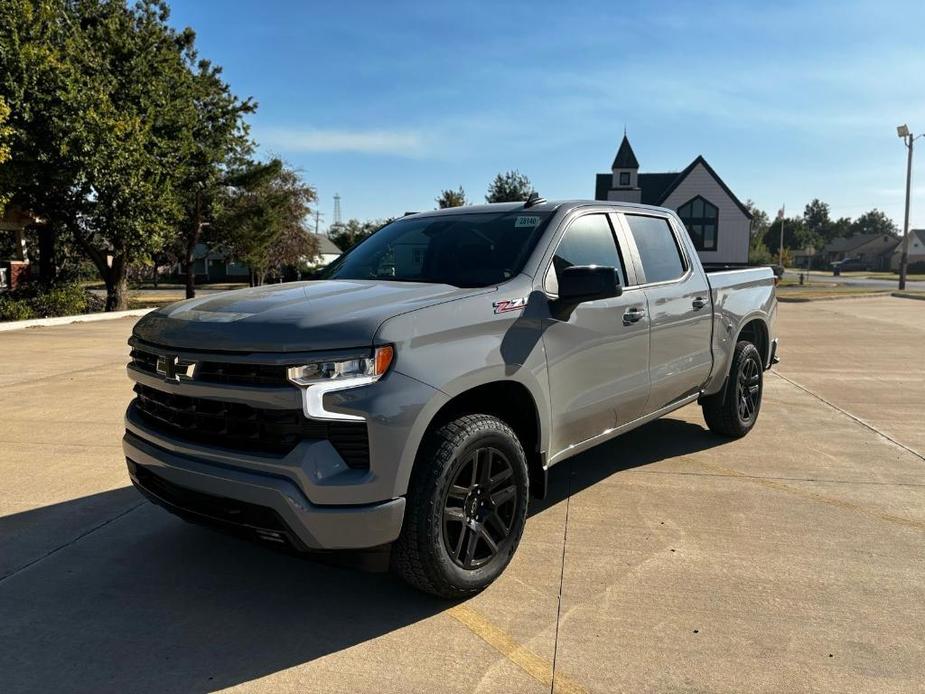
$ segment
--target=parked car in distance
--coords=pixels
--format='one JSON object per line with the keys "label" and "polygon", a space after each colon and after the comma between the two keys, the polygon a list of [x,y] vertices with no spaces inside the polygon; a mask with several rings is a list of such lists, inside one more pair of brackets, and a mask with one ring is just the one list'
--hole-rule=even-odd
{"label": "parked car in distance", "polygon": [[869,271],[871,268],[869,264],[864,262],[861,258],[858,257],[854,258],[847,258],[837,261],[832,262],[830,265],[835,275],[842,273],[840,272],[857,271]]}
{"label": "parked car in distance", "polygon": [[743,437],[754,427],[762,404],[763,373],[777,358],[775,277],[768,267],[706,272],[679,217],[668,209],[622,203],[578,201],[549,202],[532,196],[528,201],[421,212],[392,222],[333,263],[322,280],[258,287],[183,301],[148,314],[134,326],[128,370],[137,395],[127,409],[123,444],[131,480],[146,497],[187,519],[237,530],[261,541],[302,551],[391,546],[391,567],[407,581],[424,591],[451,598],[474,594],[495,580],[510,562],[524,530],[531,496],[544,496],[549,467],[688,404],[699,401],[709,429],[727,437]]}

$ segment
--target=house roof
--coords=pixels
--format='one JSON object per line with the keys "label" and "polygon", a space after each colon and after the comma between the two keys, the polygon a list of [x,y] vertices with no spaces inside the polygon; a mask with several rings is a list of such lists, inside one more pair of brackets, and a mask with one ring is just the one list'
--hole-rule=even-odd
{"label": "house roof", "polygon": [[[703,156],[699,155],[682,172],[653,173],[639,174],[637,178],[638,186],[641,190],[641,200],[642,204],[661,205],[692,171],[700,163],[748,219],[752,219],[752,215],[748,209],[735,195],[707,162]],[[599,200],[606,200],[608,191],[612,188],[612,174],[597,174],[595,184],[595,198]]]}
{"label": "house roof", "polygon": [[[838,237],[829,242],[822,250],[826,253],[848,252],[870,243],[885,235],[876,233],[874,234],[860,234],[848,237]],[[891,245],[889,242],[895,239],[890,239],[884,244]]]}
{"label": "house roof", "polygon": [[319,254],[335,254],[340,255],[343,251],[328,237],[317,233],[315,236],[318,242],[318,250]]}
{"label": "house roof", "polygon": [[625,133],[612,165],[612,169],[639,169],[639,164]]}

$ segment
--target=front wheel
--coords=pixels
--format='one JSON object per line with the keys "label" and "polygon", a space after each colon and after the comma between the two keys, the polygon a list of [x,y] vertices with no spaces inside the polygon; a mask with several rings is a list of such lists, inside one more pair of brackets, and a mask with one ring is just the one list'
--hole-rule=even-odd
{"label": "front wheel", "polygon": [[447,598],[463,597],[482,591],[503,572],[518,546],[526,520],[528,493],[528,470],[525,454],[513,430],[503,421],[488,415],[475,414],[460,417],[431,432],[425,440],[409,486],[404,524],[392,554],[392,567],[404,580],[423,591]]}
{"label": "front wheel", "polygon": [[757,348],[751,342],[741,341],[736,345],[730,370],[724,389],[717,393],[702,399],[701,404],[705,420],[710,430],[716,433],[735,438],[741,438],[749,432],[756,422],[760,409],[763,390],[763,365],[761,356]]}

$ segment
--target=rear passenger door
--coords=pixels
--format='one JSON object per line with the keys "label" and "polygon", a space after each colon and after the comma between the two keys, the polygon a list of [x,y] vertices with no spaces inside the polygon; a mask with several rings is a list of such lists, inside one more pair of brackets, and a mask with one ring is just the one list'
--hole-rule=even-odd
{"label": "rear passenger door", "polygon": [[554,301],[558,292],[558,274],[568,267],[582,265],[612,266],[618,269],[623,290],[622,296],[581,303],[570,314],[549,318],[544,327],[543,340],[545,345],[553,422],[550,449],[551,460],[568,447],[581,443],[640,416],[648,397],[649,324],[646,318],[644,293],[629,282],[617,241],[611,215],[603,212],[583,214],[566,222],[567,226],[545,271],[543,285],[546,294]]}
{"label": "rear passenger door", "polygon": [[688,256],[688,246],[680,235],[687,232],[679,228],[668,215],[624,213],[620,216],[624,224],[638,280],[647,298],[650,327],[649,370],[651,386],[645,412],[651,413],[681,398],[698,392],[708,377],[712,367],[712,310],[709,286],[705,276]]}

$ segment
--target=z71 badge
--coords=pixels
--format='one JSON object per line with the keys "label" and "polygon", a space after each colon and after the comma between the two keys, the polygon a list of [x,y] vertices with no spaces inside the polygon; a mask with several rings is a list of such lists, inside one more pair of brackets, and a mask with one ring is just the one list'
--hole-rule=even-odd
{"label": "z71 badge", "polygon": [[493,303],[494,313],[497,314],[514,311],[522,310],[525,308],[527,301],[527,297],[519,297],[521,298],[510,299],[498,301]]}

